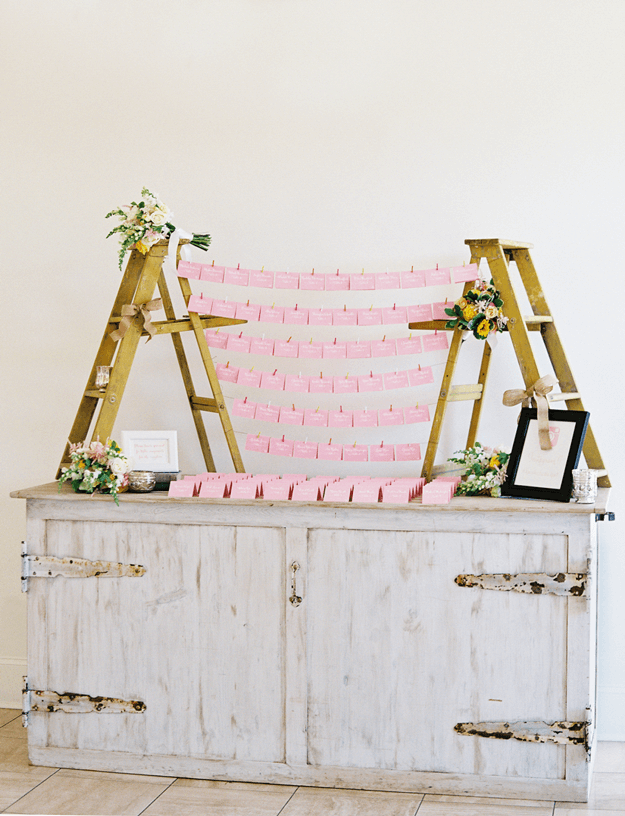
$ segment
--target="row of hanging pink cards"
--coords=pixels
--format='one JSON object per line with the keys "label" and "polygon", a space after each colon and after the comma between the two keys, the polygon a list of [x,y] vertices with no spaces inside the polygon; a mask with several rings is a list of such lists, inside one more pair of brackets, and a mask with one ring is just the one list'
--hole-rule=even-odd
{"label": "row of hanging pink cards", "polygon": [[383,444],[367,445],[354,443],[347,445],[332,443],[321,443],[286,439],[284,434],[281,438],[260,434],[247,434],[245,449],[251,451],[289,457],[334,461],[367,462],[415,461],[421,459],[420,445],[416,443],[408,443],[392,445]]}
{"label": "row of hanging pink cards", "polygon": [[423,487],[422,494],[422,504],[444,504],[449,503],[456,490],[457,486],[461,481],[460,477],[438,477]]}
{"label": "row of hanging pink cards", "polygon": [[212,282],[264,288],[314,290],[320,291],[405,289],[436,285],[449,285],[453,277],[454,283],[473,281],[478,277],[478,265],[472,264],[447,268],[438,268],[418,271],[414,270],[402,272],[343,274],[338,270],[334,273],[305,273],[273,272],[262,270],[244,269],[191,262],[181,260],[178,264],[178,277]]}
{"label": "row of hanging pink cards", "polygon": [[276,368],[273,372],[265,372],[231,366],[228,361],[226,364],[217,364],[215,368],[219,380],[249,387],[264,388],[279,391],[291,391],[299,393],[328,393],[341,394],[375,392],[425,385],[435,382],[431,366],[418,367],[414,369],[383,373],[373,373],[355,376],[345,375],[324,377],[322,371],[319,376],[281,374]]}
{"label": "row of hanging pink cards", "polygon": [[242,332],[238,334],[207,329],[205,335],[209,347],[237,352],[289,358],[314,359],[361,359],[415,354],[449,348],[446,334],[437,332],[420,336],[410,336],[395,339],[391,338],[374,341],[341,341],[336,338],[329,341],[298,341],[291,338],[284,340],[261,337],[246,336]]}
{"label": "row of hanging pink cards", "polygon": [[170,484],[169,497],[187,497],[340,502],[406,504],[420,494],[426,480],[419,477],[394,478],[390,477],[331,477],[319,476],[308,479],[305,474],[266,475],[236,474],[201,474],[197,476],[187,476]]}
{"label": "row of hanging pink cards", "polygon": [[430,421],[429,405],[403,407],[375,410],[343,410],[342,406],[338,410],[314,409],[299,409],[293,405],[289,407],[250,402],[247,398],[235,399],[231,414],[242,418],[300,426],[330,427],[341,428],[391,426]]}
{"label": "row of hanging pink cards", "polygon": [[187,307],[189,312],[233,319],[276,324],[328,326],[361,326],[394,325],[433,320],[450,320],[444,308],[451,308],[453,303],[444,301],[428,304],[418,304],[406,306],[398,306],[359,308],[300,308],[298,304],[292,307],[276,305],[245,303],[223,299],[215,299],[201,295],[191,295]]}

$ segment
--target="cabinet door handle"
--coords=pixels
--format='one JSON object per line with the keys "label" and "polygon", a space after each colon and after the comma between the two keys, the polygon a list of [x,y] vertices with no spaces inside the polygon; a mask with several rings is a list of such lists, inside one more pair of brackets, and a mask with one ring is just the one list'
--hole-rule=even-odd
{"label": "cabinet door handle", "polygon": [[292,605],[296,607],[300,605],[302,601],[301,597],[297,595],[296,584],[296,576],[297,572],[300,568],[299,562],[293,561],[290,566],[292,574],[291,583],[291,589],[292,593],[289,600]]}

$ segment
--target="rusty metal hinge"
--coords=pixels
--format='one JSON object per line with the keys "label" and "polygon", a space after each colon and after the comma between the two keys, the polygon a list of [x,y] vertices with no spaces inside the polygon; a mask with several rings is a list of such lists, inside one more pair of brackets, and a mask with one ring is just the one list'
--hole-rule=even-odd
{"label": "rusty metal hinge", "polygon": [[527,573],[525,574],[485,574],[479,575],[463,574],[459,575],[454,579],[456,584],[463,587],[477,587],[490,590],[513,591],[529,594],[550,594],[571,597],[587,597],[588,573],[559,573],[552,575],[541,573]]}
{"label": "rusty metal hinge", "polygon": [[22,592],[28,591],[28,580],[32,577],[38,577],[51,578],[59,576],[70,578],[105,577],[140,577],[146,573],[145,566],[104,561],[94,561],[72,557],[61,558],[49,556],[28,555],[26,542],[22,542],[23,546],[22,557]]}
{"label": "rusty metal hinge", "polygon": [[458,723],[453,727],[456,732],[463,735],[499,739],[512,739],[529,742],[583,745],[588,751],[589,722],[575,722],[561,721],[550,723],[542,721],[536,721],[530,722],[521,721],[517,722],[494,722]]}
{"label": "rusty metal hinge", "polygon": [[23,699],[22,721],[24,725],[28,726],[28,718],[31,711],[49,713],[60,711],[68,713],[102,713],[106,714],[127,713],[142,713],[146,711],[146,705],[143,701],[85,695],[67,692],[62,694],[49,690],[37,690],[29,687],[27,678],[25,677],[22,695]]}

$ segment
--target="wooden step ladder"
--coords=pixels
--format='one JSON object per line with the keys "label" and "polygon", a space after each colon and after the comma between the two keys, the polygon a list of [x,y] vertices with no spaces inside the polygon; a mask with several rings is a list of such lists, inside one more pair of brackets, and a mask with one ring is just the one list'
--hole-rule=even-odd
{"label": "wooden step ladder", "polygon": [[[503,312],[509,319],[508,329],[526,388],[532,386],[541,376],[536,363],[529,336],[529,331],[539,331],[544,342],[556,378],[559,382],[561,393],[547,395],[550,401],[564,401],[568,410],[585,410],[572,373],[530,255],[532,244],[492,239],[468,239],[464,242],[471,248],[471,263],[479,263],[482,258],[487,260],[495,287],[499,290],[504,303]],[[463,400],[474,400],[466,447],[472,447],[475,443],[487,380],[492,347],[485,341],[477,384],[471,385],[451,385],[463,337],[464,330],[458,325],[453,332],[421,476],[431,478],[448,402]],[[588,467],[604,472],[597,480],[600,487],[610,487],[610,482],[592,430],[589,423],[583,447],[583,453]],[[516,264],[533,312],[531,316],[522,316],[510,277],[508,264],[513,260]],[[446,320],[435,320],[408,324],[411,330],[446,330]],[[474,284],[468,281],[463,290],[464,295]]]}
{"label": "wooden step ladder", "polygon": [[[120,341],[113,339],[110,334],[119,326],[122,315],[122,307],[130,304],[140,306],[149,302],[158,288],[167,320],[152,322],[156,335],[167,334],[171,336],[207,470],[215,473],[215,466],[202,415],[203,411],[218,413],[236,472],[244,472],[243,463],[210,352],[204,334],[205,328],[245,323],[247,321],[218,317],[202,317],[191,311],[188,317],[177,319],[162,267],[168,251],[168,242],[162,241],[153,246],[145,256],[137,250],[132,250],[69,437],[56,477],[60,477],[62,468],[70,464],[69,443],[86,441],[98,404],[100,409],[91,437],[105,440],[111,436],[116,418],[141,336],[148,336],[141,311],[134,317]],[[181,336],[186,331],[194,332],[213,396],[209,398],[197,397]],[[112,366],[108,385],[100,391],[95,385],[97,366]],[[192,293],[188,279],[178,278],[186,305]],[[177,252],[177,261],[180,256],[180,245]],[[183,239],[181,245],[189,242]]]}

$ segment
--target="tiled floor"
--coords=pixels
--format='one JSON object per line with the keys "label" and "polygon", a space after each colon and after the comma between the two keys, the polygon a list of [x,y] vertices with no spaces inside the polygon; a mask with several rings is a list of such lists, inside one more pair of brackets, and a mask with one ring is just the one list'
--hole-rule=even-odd
{"label": "tiled floor", "polygon": [[490,799],[473,797],[373,792],[259,784],[218,782],[36,767],[28,764],[25,735],[17,710],[0,709],[0,813],[53,815],[70,814],[105,816],[285,816],[580,816],[625,816],[625,743],[599,743],[590,802],[586,805],[541,801]]}

